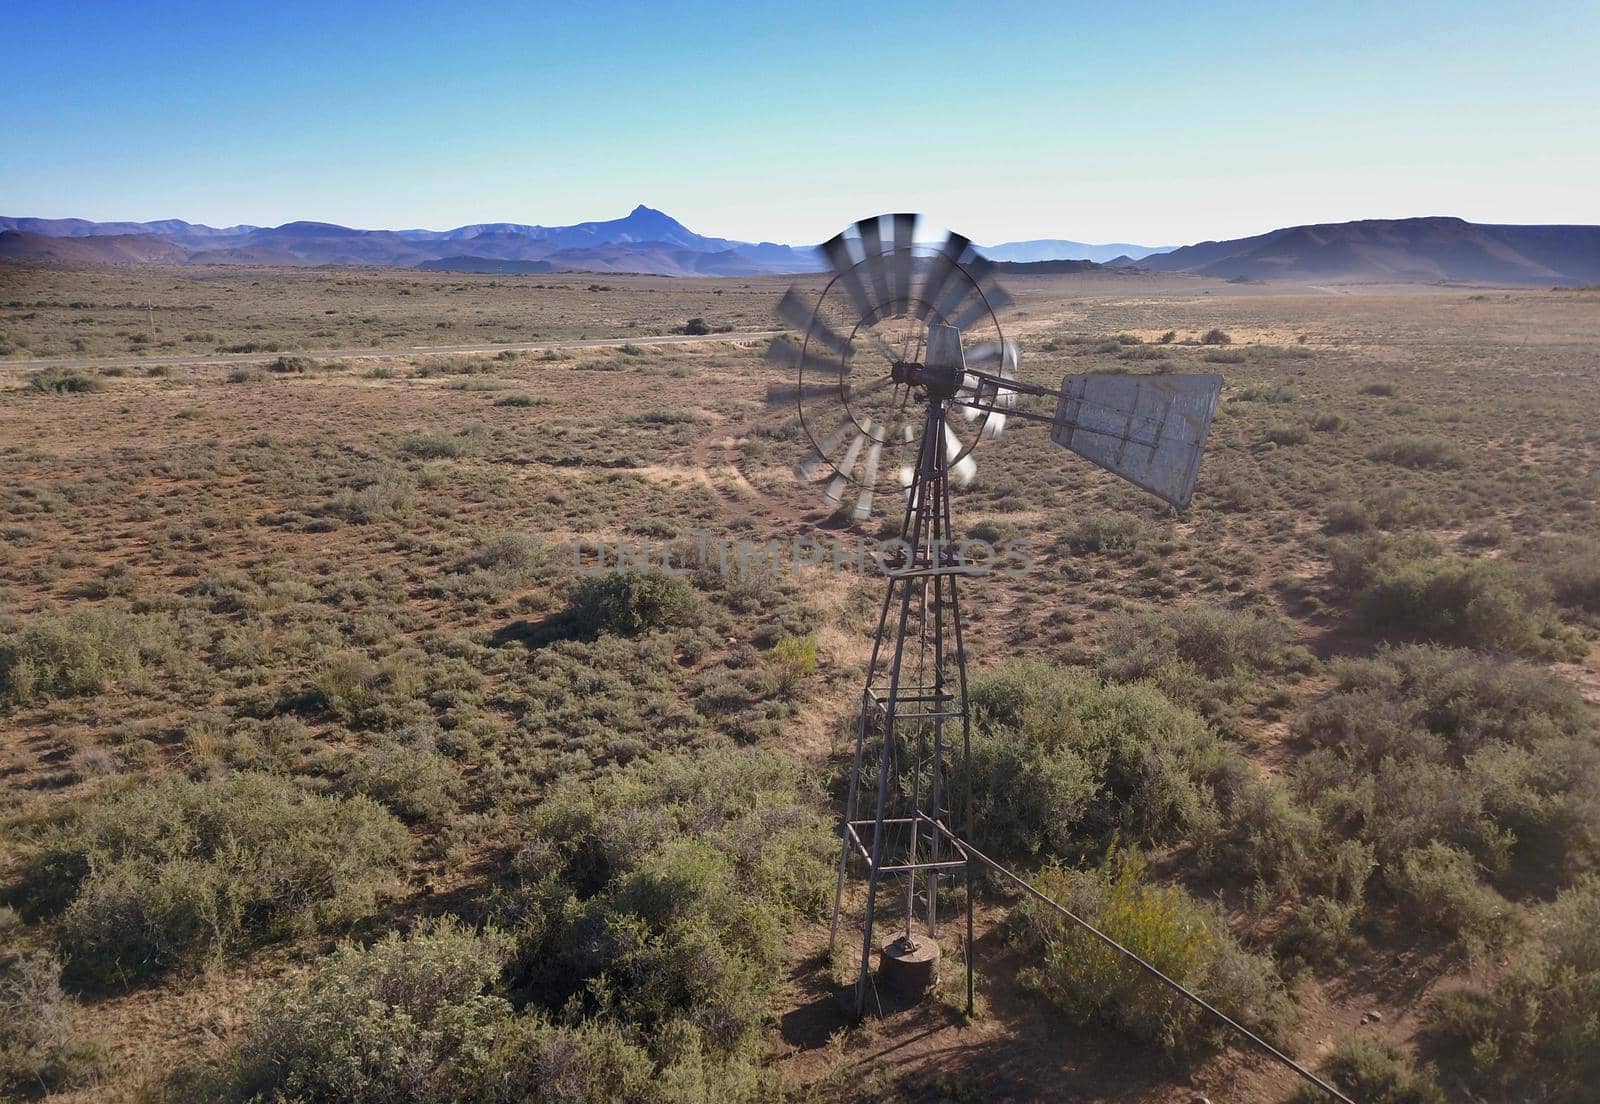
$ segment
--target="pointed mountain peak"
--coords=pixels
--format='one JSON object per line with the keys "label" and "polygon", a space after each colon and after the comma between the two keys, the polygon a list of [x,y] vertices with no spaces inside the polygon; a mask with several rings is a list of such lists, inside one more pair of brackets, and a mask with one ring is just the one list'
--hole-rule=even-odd
{"label": "pointed mountain peak", "polygon": [[634,208],[624,220],[619,220],[628,223],[684,229],[678,221],[662,211],[640,204]]}

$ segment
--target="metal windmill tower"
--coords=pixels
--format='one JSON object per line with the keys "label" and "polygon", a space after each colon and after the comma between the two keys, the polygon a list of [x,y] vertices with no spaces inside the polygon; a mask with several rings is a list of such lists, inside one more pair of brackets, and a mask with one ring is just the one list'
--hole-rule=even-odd
{"label": "metal windmill tower", "polygon": [[1017,347],[1003,335],[998,314],[1012,301],[967,238],[951,233],[937,249],[916,244],[916,215],[893,214],[863,220],[820,247],[832,275],[819,298],[791,288],[777,308],[797,337],[774,342],[771,357],[797,373],[798,414],[813,453],[796,468],[801,480],[825,479],[824,503],[860,521],[870,517],[875,503],[890,503],[901,520],[882,562],[887,581],[867,672],[848,783],[830,945],[837,939],[846,879],[853,865],[864,869],[867,896],[855,1011],[866,1011],[876,927],[891,917],[899,934],[882,948],[882,973],[915,986],[928,982],[936,968],[940,881],[964,877],[967,1003],[972,1008],[973,864],[988,861],[975,847],[969,770],[971,728],[959,587],[988,568],[969,561],[952,528],[951,492],[973,481],[976,446],[999,436],[1009,418],[1049,424],[1053,441],[1180,508],[1188,504],[1222,383],[1217,375],[1068,375],[1058,390],[1021,381]]}

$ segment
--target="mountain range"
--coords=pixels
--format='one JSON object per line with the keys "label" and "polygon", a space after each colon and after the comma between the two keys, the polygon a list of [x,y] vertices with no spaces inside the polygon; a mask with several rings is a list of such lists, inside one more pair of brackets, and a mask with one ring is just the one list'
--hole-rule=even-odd
{"label": "mountain range", "polygon": [[1025,263],[1073,260],[1083,260],[1105,263],[1124,259],[1138,261],[1151,255],[1172,250],[1172,246],[1152,247],[1124,243],[1092,244],[1062,239],[1036,239],[976,247],[981,254],[992,261]]}
{"label": "mountain range", "polygon": [[[144,223],[0,217],[0,258],[51,263],[157,263],[280,265],[370,265],[494,273],[576,272],[738,276],[816,271],[822,267],[814,249],[765,242],[755,243],[698,235],[661,211],[640,205],[623,218],[552,227],[514,223],[476,223],[445,231],[356,229],[320,222],[295,222],[276,227],[236,226],[217,228],[175,220]],[[1013,242],[978,249],[1007,272],[1044,274],[1088,271],[1098,267],[1178,273],[1231,279],[1337,283],[1399,282],[1521,284],[1600,284],[1600,225],[1486,225],[1444,216],[1295,226],[1243,238],[1162,249],[1121,243],[1094,245],[1055,238]]]}
{"label": "mountain range", "polygon": [[821,267],[813,251],[768,242],[754,243],[698,235],[661,211],[640,205],[624,218],[552,227],[512,223],[482,223],[444,231],[355,229],[327,223],[301,221],[270,228],[246,225],[218,228],[174,220],[144,223],[0,217],[0,258],[113,262],[144,260],[199,264],[327,265],[373,265],[490,272],[639,272],[668,275],[748,275],[813,271]]}
{"label": "mountain range", "polygon": [[1476,224],[1447,216],[1296,226],[1242,239],[1203,242],[1125,263],[1152,270],[1187,273],[1231,279],[1345,282],[1424,282],[1600,284],[1600,225],[1502,225]]}

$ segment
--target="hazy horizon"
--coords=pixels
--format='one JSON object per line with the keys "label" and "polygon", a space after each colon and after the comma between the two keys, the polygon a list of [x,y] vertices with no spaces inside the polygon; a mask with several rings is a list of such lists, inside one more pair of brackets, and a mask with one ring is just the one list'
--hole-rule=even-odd
{"label": "hazy horizon", "polygon": [[[333,10],[292,3],[227,16],[186,0],[130,9],[109,5],[13,10],[19,49],[0,102],[18,126],[0,180],[1,205],[19,216],[274,226],[299,219],[382,229],[441,229],[490,220],[561,225],[619,217],[641,201],[708,235],[807,244],[868,213],[910,209],[986,243],[1043,238],[1164,245],[1245,236],[1288,225],[1433,215],[1509,224],[1600,223],[1600,124],[1593,8],[1550,2],[1512,12],[1486,4],[1261,12],[1233,4],[1201,12],[1166,2],[1131,10],[1028,5],[975,18],[962,8],[884,4],[863,18],[846,5],[813,5],[804,22],[725,4],[532,12],[514,4],[480,6],[444,21],[370,4]],[[945,79],[937,67],[982,78]]]}

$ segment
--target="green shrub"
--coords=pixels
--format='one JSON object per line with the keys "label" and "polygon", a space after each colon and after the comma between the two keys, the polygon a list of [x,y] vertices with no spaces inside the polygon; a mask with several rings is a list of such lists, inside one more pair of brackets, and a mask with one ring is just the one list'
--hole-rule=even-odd
{"label": "green shrub", "polygon": [[580,631],[591,634],[604,632],[631,635],[654,629],[697,625],[703,618],[703,603],[693,587],[684,579],[657,571],[643,572],[616,571],[584,580],[574,589],[570,602],[570,615]]}
{"label": "green shrub", "polygon": [[1187,664],[1208,679],[1307,669],[1314,660],[1307,650],[1295,642],[1293,630],[1285,621],[1253,611],[1233,611],[1204,605],[1187,605],[1174,608],[1122,614],[1112,620],[1099,670],[1108,677],[1124,682],[1152,675],[1161,665],[1175,661]]}
{"label": "green shrub", "polygon": [[765,660],[771,673],[775,692],[783,698],[791,697],[815,669],[817,664],[817,648],[815,639],[809,636],[801,637],[783,636],[766,655]]}
{"label": "green shrub", "polygon": [[32,374],[29,379],[29,387],[32,391],[50,394],[75,393],[89,393],[103,391],[106,385],[99,376],[78,370],[51,367]]}
{"label": "green shrub", "polygon": [[1464,1076],[1477,1085],[1498,1090],[1496,1099],[1538,1099],[1556,1104],[1582,1104],[1593,1099],[1594,1085],[1600,1082],[1600,945],[1600,879],[1590,875],[1561,893],[1545,913],[1539,940],[1524,943],[1495,979],[1443,992],[1429,1009],[1430,1033],[1454,1048]]}
{"label": "green shrub", "polygon": [[418,718],[425,708],[418,700],[424,689],[423,679],[411,661],[403,654],[395,654],[376,661],[354,651],[329,656],[315,676],[313,686],[323,706],[338,719],[359,727],[383,729],[395,727]]}
{"label": "green shrub", "polygon": [[1353,533],[1364,532],[1371,528],[1373,521],[1362,503],[1346,499],[1333,501],[1327,507],[1324,531],[1331,534]]}
{"label": "green shrub", "polygon": [[106,1062],[105,1048],[99,1041],[82,1036],[75,1028],[76,1012],[72,1002],[60,989],[60,964],[49,954],[28,954],[0,959],[0,1096],[11,1099],[68,1089],[89,1082]]}
{"label": "green shrub", "polygon": [[1544,575],[1560,605],[1600,615],[1600,545],[1592,542],[1578,541],[1565,544],[1544,568]]}
{"label": "green shrub", "polygon": [[449,919],[405,937],[392,933],[368,948],[345,945],[322,960],[307,981],[282,986],[257,1005],[216,1095],[231,1100],[338,1100],[377,1103],[505,1099],[494,1092],[497,1039],[512,1019],[511,1004],[490,991],[506,959],[506,940],[492,931],[479,936]]}
{"label": "green shrub", "polygon": [[1212,328],[1204,333],[1200,339],[1200,344],[1211,346],[1232,344],[1231,336],[1219,328]]}
{"label": "green shrub", "polygon": [[[1033,879],[1033,886],[1243,1024],[1271,1039],[1283,1040],[1293,1027],[1295,1011],[1269,959],[1240,948],[1219,916],[1174,887],[1156,887],[1146,883],[1144,863],[1133,854],[1112,855],[1098,870],[1074,871],[1049,866]],[[1023,985],[1035,990],[1077,1022],[1100,1022],[1142,1041],[1183,1052],[1224,1038],[1216,1021],[1076,925],[1030,897],[1022,899],[1011,920],[1011,942],[1033,963],[1018,974]]]}
{"label": "green shrub", "polygon": [[1375,525],[1381,528],[1392,530],[1409,526],[1433,524],[1440,520],[1440,512],[1436,500],[1402,487],[1384,487],[1371,492],[1364,500],[1365,506]]}
{"label": "green shrub", "polygon": [[1151,539],[1152,535],[1150,525],[1136,514],[1118,511],[1099,511],[1076,520],[1061,540],[1061,546],[1075,554],[1107,553],[1121,554],[1133,551]]}
{"label": "green shrub", "polygon": [[784,951],[781,935],[801,914],[818,914],[827,898],[837,839],[815,807],[798,801],[799,765],[766,753],[740,750],[694,759],[676,756],[638,764],[595,781],[557,786],[531,815],[514,867],[520,881],[501,897],[498,916],[518,944],[510,976],[516,988],[552,1011],[578,1007],[620,1019],[656,1041],[728,1061],[752,1058],[779,987]]}
{"label": "green shrub", "polygon": [[1383,397],[1391,397],[1398,394],[1399,389],[1397,384],[1390,382],[1373,382],[1360,388],[1360,394]]}
{"label": "green shrub", "polygon": [[1469,559],[1441,556],[1380,563],[1357,598],[1359,615],[1366,629],[1383,639],[1419,638],[1443,643],[1530,654],[1572,655],[1588,649],[1554,622],[1543,581],[1502,559]]}
{"label": "green shrub", "polygon": [[1242,788],[1225,809],[1225,826],[1212,846],[1212,868],[1236,878],[1292,889],[1320,879],[1324,828],[1315,809],[1298,802],[1280,783],[1267,779],[1257,779]]}
{"label": "green shrub", "polygon": [[1444,469],[1461,467],[1465,460],[1463,452],[1453,443],[1436,438],[1414,435],[1406,435],[1397,437],[1372,451],[1369,456],[1373,459],[1383,461],[1414,469]]}
{"label": "green shrub", "polygon": [[242,772],[210,783],[171,779],[91,800],[54,831],[28,867],[25,898],[38,912],[60,912],[58,931],[69,979],[87,987],[114,987],[169,968],[194,965],[249,938],[267,938],[352,919],[368,911],[398,873],[410,840],[398,821],[367,799],[312,796],[283,778]]}
{"label": "green shrub", "polygon": [[[1274,403],[1274,405],[1285,405],[1301,402],[1301,394],[1295,389],[1287,384],[1255,384],[1250,387],[1244,387],[1229,398],[1229,403]],[[1232,354],[1213,354],[1226,358],[1223,363],[1234,363],[1241,366],[1245,361],[1245,354],[1241,352],[1232,352]],[[1210,360],[1212,354],[1207,354],[1205,360]]]}
{"label": "green shrub", "polygon": [[1308,443],[1310,439],[1310,432],[1305,425],[1291,424],[1281,424],[1268,427],[1264,432],[1263,437],[1266,442],[1276,445],[1283,446],[1298,445]]}
{"label": "green shrub", "polygon": [[1407,909],[1407,913],[1427,926],[1468,937],[1481,944],[1496,945],[1504,940],[1515,921],[1512,906],[1496,892],[1480,882],[1476,863],[1470,854],[1460,848],[1434,840],[1424,846],[1405,851],[1391,877],[1397,897]]}
{"label": "green shrub", "polygon": [[412,434],[402,439],[396,452],[402,457],[413,459],[434,459],[457,458],[470,453],[480,434],[472,428],[454,432],[446,431]]}
{"label": "green shrub", "polygon": [[1346,432],[1351,428],[1352,424],[1350,419],[1342,415],[1330,413],[1325,413],[1314,416],[1311,422],[1311,429],[1318,432]]}
{"label": "green shrub", "polygon": [[101,692],[120,677],[138,669],[144,656],[154,648],[160,635],[153,621],[112,609],[89,608],[61,616],[41,614],[28,621],[21,630],[0,641],[0,703],[24,704],[37,698],[66,698]]}
{"label": "green shrub", "polygon": [[[1438,843],[1460,848],[1495,877],[1515,867],[1519,881],[1565,879],[1600,862],[1600,757],[1588,712],[1574,689],[1557,675],[1531,666],[1438,647],[1413,646],[1386,650],[1373,659],[1336,661],[1334,692],[1306,708],[1296,727],[1317,749],[1302,758],[1291,778],[1296,794],[1319,809],[1336,830],[1369,840],[1388,869],[1400,871],[1406,853]],[[1486,915],[1498,906],[1486,898],[1468,905]],[[1391,880],[1391,887],[1403,893],[1405,884]]]}
{"label": "green shrub", "polygon": [[508,940],[492,930],[477,935],[448,920],[405,937],[392,934],[366,949],[346,946],[324,959],[307,981],[283,986],[256,1007],[235,1051],[187,1089],[199,1099],[230,1101],[349,1101],[353,1104],[497,1104],[647,1104],[654,1101],[753,1104],[779,1099],[777,1077],[751,1060],[709,1054],[686,1032],[676,1030],[646,1038],[609,1018],[553,1017],[538,1008],[517,1013],[496,984]]}
{"label": "green shrub", "polygon": [[361,751],[343,772],[342,783],[349,792],[365,795],[407,821],[442,822],[457,810],[461,782],[459,769],[436,749],[433,736],[420,726],[415,732],[401,733],[399,739],[383,738]]}
{"label": "green shrub", "polygon": [[[1354,1036],[1341,1041],[1322,1063],[1321,1072],[1326,1080],[1361,1104],[1446,1104],[1446,1097],[1438,1085],[1433,1067],[1417,1065],[1413,1057],[1392,1041],[1366,1036]],[[1325,1104],[1328,1095],[1313,1087],[1303,1085],[1294,1096],[1294,1104]]]}
{"label": "green shrub", "polygon": [[1236,770],[1236,760],[1197,714],[1174,704],[1148,684],[1104,685],[1089,671],[1025,662],[1010,664],[975,678],[970,695],[974,716],[972,747],[972,788],[978,835],[1002,853],[1074,856],[1119,832],[1138,840],[1171,841],[1186,833],[1209,834],[1217,818],[1216,787]]}
{"label": "green shrub", "polygon": [[357,523],[363,524],[403,516],[410,508],[415,495],[415,484],[404,473],[387,469],[379,469],[358,479],[354,486],[341,492],[328,507],[331,512]]}

